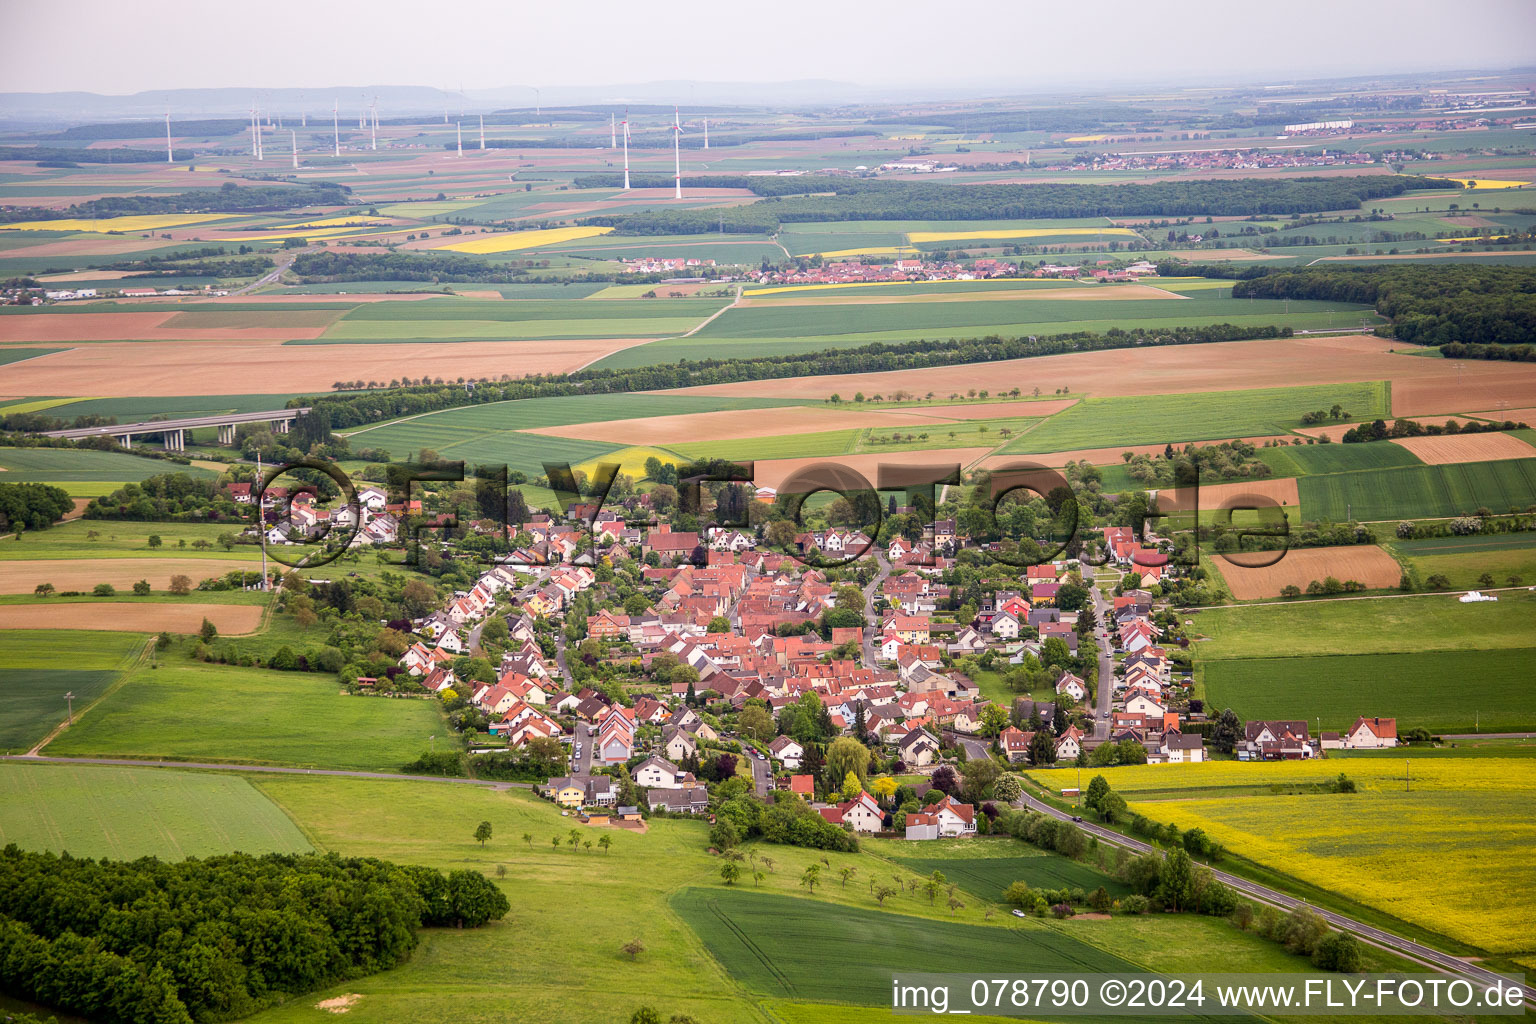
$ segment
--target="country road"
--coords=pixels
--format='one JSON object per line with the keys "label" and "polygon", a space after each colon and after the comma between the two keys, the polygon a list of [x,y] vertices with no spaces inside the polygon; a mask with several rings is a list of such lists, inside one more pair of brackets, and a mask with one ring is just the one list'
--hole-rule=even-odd
{"label": "country road", "polygon": [[278,281],[294,262],[298,255],[312,250],[307,248],[303,250],[294,251],[290,250],[287,254],[278,256],[274,269],[251,283],[229,293],[230,297],[244,295]]}
{"label": "country road", "polygon": [[879,624],[875,614],[874,596],[881,584],[889,575],[892,569],[883,550],[876,545],[871,548],[876,558],[878,569],[877,573],[863,589],[865,602],[864,613],[866,621],[863,643],[864,664],[866,668],[874,668],[877,662],[873,639],[878,634]]}
{"label": "country road", "polygon": [[1113,606],[1104,597],[1097,584],[1091,584],[1089,590],[1091,601],[1097,624],[1095,632],[1099,640],[1097,703],[1093,710],[1094,719],[1093,738],[1100,741],[1107,740],[1110,734],[1110,719],[1104,714],[1112,709],[1114,665],[1108,630],[1113,624]]}
{"label": "country road", "polygon": [[[1334,928],[1350,932],[1365,941],[1441,972],[1466,978],[1481,986],[1506,981],[1503,977],[1466,960],[1444,953],[1380,928],[1364,923],[1212,867],[1213,875],[1224,883],[1252,898],[1285,910],[1304,906],[1318,914]],[[1137,853],[1155,852],[1152,846],[1090,822],[1081,820],[1078,826],[1101,842],[1126,848]],[[1060,820],[1072,820],[1072,816],[1024,793],[1018,805],[1025,809],[1044,813]],[[1525,985],[1526,1003],[1536,1007],[1536,989]]]}

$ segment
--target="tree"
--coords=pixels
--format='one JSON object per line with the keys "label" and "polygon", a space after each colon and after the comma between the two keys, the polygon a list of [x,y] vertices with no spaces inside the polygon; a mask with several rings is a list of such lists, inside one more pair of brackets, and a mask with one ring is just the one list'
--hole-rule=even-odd
{"label": "tree", "polygon": [[995,761],[988,758],[968,761],[963,766],[964,779],[962,789],[965,798],[972,803],[979,803],[989,789],[1003,773]]}
{"label": "tree", "polygon": [[938,894],[945,888],[947,880],[941,871],[935,869],[931,875],[923,882],[923,886],[932,906]]}
{"label": "tree", "polygon": [[845,775],[840,794],[845,801],[855,800],[863,791],[863,786],[858,777],[852,770]]}
{"label": "tree", "polygon": [[157,549],[163,546],[163,539],[158,535],[151,534],[147,539],[148,548]]}
{"label": "tree", "polygon": [[897,893],[901,890],[888,885],[881,884],[873,886],[872,894],[877,901],[878,905],[883,906],[884,901]]}
{"label": "tree", "polygon": [[560,837],[557,835],[551,837],[552,847],[553,849],[558,850],[561,843]]}
{"label": "tree", "polygon": [[610,852],[610,849],[612,844],[611,837],[605,835],[599,838],[598,843],[599,847],[606,853]]}
{"label": "tree", "polygon": [[522,837],[529,846],[531,850],[532,847],[532,842],[533,838],[531,834],[525,832]]}
{"label": "tree", "polygon": [[1022,784],[1018,776],[1003,772],[993,785],[993,792],[996,800],[1009,804],[1017,802],[1023,794]]}
{"label": "tree", "polygon": [[149,582],[141,579],[133,584],[132,588],[133,592],[136,596],[148,596],[151,592],[151,586]]}
{"label": "tree", "polygon": [[740,878],[742,871],[741,867],[735,860],[726,860],[722,865],[720,869],[720,875],[726,885],[732,885]]}
{"label": "tree", "polygon": [[44,582],[37,585],[34,589],[34,596],[41,598],[45,598],[55,593],[57,588],[51,583]]}
{"label": "tree", "polygon": [[1052,764],[1056,759],[1056,751],[1054,739],[1048,730],[1042,729],[1036,732],[1031,740],[1028,751],[1030,763],[1038,766]]}
{"label": "tree", "polygon": [[960,782],[955,769],[948,765],[942,765],[929,777],[932,787],[949,796],[956,796],[960,791]]}
{"label": "tree", "polygon": [[1110,792],[1110,785],[1102,775],[1095,775],[1091,781],[1083,797],[1084,806],[1094,810],[1099,810],[1103,800]]}
{"label": "tree", "polygon": [[1314,965],[1323,970],[1351,973],[1357,972],[1362,968],[1363,956],[1359,942],[1352,936],[1345,933],[1331,932],[1320,939],[1314,948],[1312,958]]}
{"label": "tree", "polygon": [[1243,724],[1232,709],[1227,708],[1220,715],[1212,731],[1212,743],[1219,752],[1228,754],[1232,753],[1243,734]]}
{"label": "tree", "polygon": [[645,947],[639,938],[634,938],[621,947],[621,952],[629,956],[633,962],[639,954],[645,951]]}
{"label": "tree", "polygon": [[108,597],[115,596],[116,590],[112,584],[104,582],[96,584],[93,590],[93,595],[100,597]]}
{"label": "tree", "polygon": [[1183,908],[1189,901],[1191,894],[1191,878],[1193,863],[1187,851],[1180,847],[1173,850],[1166,856],[1162,869],[1158,891],[1158,895],[1164,904],[1177,911]]}
{"label": "tree", "polygon": [[713,634],[717,633],[721,634],[730,632],[730,622],[726,617],[717,615],[712,617],[709,622],[707,628],[707,632]]}
{"label": "tree", "polygon": [[801,877],[800,884],[808,889],[811,894],[814,895],[814,890],[820,879],[821,866],[818,864],[811,864],[806,868]]}
{"label": "tree", "polygon": [[762,706],[755,704],[748,704],[738,715],[738,728],[745,735],[760,743],[769,741],[775,734],[772,716]]}
{"label": "tree", "polygon": [[964,903],[953,895],[948,898],[948,906],[952,915],[953,915],[956,910],[964,907]]}
{"label": "tree", "polygon": [[492,824],[488,821],[483,821],[475,828],[474,837],[483,847],[488,840],[492,837]]}
{"label": "tree", "polygon": [[401,592],[400,602],[402,609],[408,617],[414,619],[424,617],[433,609],[437,601],[437,596],[434,588],[423,580],[415,579],[406,583]]}
{"label": "tree", "polygon": [[861,787],[868,777],[870,756],[868,748],[858,740],[851,737],[839,737],[832,742],[825,755],[824,778],[831,781],[837,788],[843,786],[849,773],[855,775]]}
{"label": "tree", "polygon": [[201,639],[205,644],[210,642],[217,637],[218,633],[216,626],[208,619],[204,617],[199,631],[199,635]]}
{"label": "tree", "polygon": [[981,712],[981,730],[983,735],[996,737],[1005,728],[1009,725],[1009,719],[1008,712],[998,704],[988,704]]}

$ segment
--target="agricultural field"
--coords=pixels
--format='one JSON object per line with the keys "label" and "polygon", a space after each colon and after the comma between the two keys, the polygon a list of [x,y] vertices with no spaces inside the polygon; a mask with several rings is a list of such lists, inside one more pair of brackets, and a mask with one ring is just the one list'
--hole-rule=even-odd
{"label": "agricultural field", "polygon": [[196,584],[210,577],[221,576],[232,571],[253,568],[247,559],[178,557],[109,558],[0,560],[0,594],[31,594],[40,583],[51,583],[58,592],[89,591],[98,583],[108,583],[126,593],[136,581],[147,580],[156,591],[168,590],[173,575],[185,575]]}
{"label": "agricultural field", "polygon": [[1039,453],[1076,449],[1219,439],[1280,433],[1299,426],[1303,414],[1338,403],[1362,419],[1386,413],[1390,402],[1388,385],[1378,382],[1185,394],[1176,397],[1089,397],[1004,447],[1004,453]]}
{"label": "agricultural field", "polygon": [[225,594],[236,601],[202,604],[196,596],[187,600],[158,595],[142,599],[129,596],[124,600],[93,598],[52,598],[45,601],[0,602],[0,629],[40,629],[49,628],[146,633],[169,632],[187,634],[196,633],[205,619],[214,624],[221,634],[233,636],[253,633],[260,627],[264,616],[265,594]]}
{"label": "agricultural field", "polygon": [[974,897],[999,904],[1008,885],[1022,880],[1032,887],[1049,889],[1080,888],[1090,892],[1101,886],[1117,898],[1129,894],[1131,889],[1111,876],[1087,864],[1043,852],[1023,844],[1006,840],[972,840],[948,844],[943,856],[927,856],[930,852],[898,840],[880,843],[876,849],[882,854],[921,875],[928,875],[937,870]]}
{"label": "agricultural field", "polygon": [[[122,559],[127,558],[157,560],[174,556],[178,559],[242,560],[259,558],[259,545],[236,545],[227,552],[218,542],[218,537],[237,534],[242,524],[151,523],[117,520],[77,519],[51,526],[47,530],[26,532],[21,541],[0,546],[0,561],[32,563],[60,559]],[[149,536],[160,536],[163,545],[157,548],[150,545]],[[210,574],[193,575],[199,580]]]}
{"label": "agricultural field", "polygon": [[1409,451],[1397,445],[1376,443],[1344,444],[1331,443],[1300,446],[1293,445],[1262,448],[1257,457],[1272,469],[1274,476],[1302,476],[1422,465],[1421,461]]}
{"label": "agricultural field", "polygon": [[[1536,906],[1536,887],[1526,852],[1536,840],[1536,821],[1507,811],[1528,802],[1536,790],[1536,765],[1529,758],[1417,759],[1406,769],[1400,758],[1381,758],[1250,764],[1219,762],[1182,766],[1175,773],[1160,765],[1105,769],[1102,774],[1138,813],[1185,828],[1201,827],[1237,854],[1288,875],[1341,894],[1400,919],[1498,954],[1530,950],[1527,920]],[[1359,785],[1357,794],[1282,795],[1254,789],[1255,785],[1317,782],[1335,776],[1342,770]]]}
{"label": "agricultural field", "polygon": [[374,771],[394,771],[426,750],[429,736],[444,733],[437,707],[430,701],[340,696],[335,679],[306,673],[243,668],[191,662],[174,649],[163,656],[159,668],[141,667],[117,691],[44,749],[50,756],[128,757],[193,761],[228,761]]}
{"label": "agricultural field", "polygon": [[1388,521],[1470,515],[1485,507],[1499,513],[1536,504],[1536,457],[1503,461],[1432,465],[1301,477],[1299,484],[1301,502],[1310,516],[1338,521]]}
{"label": "agricultural field", "polygon": [[[1391,588],[1398,586],[1402,570],[1396,560],[1382,548],[1374,545],[1289,549],[1270,566],[1244,566],[1233,559],[1244,556],[1219,557],[1218,570],[1235,599],[1242,601],[1278,597],[1286,586],[1295,586],[1303,590],[1313,581],[1320,582],[1330,576],[1343,581],[1356,581],[1373,590]],[[1269,561],[1276,553],[1255,553],[1248,561]]]}
{"label": "agricultural field", "polygon": [[145,638],[136,635],[93,633],[49,628],[34,630],[0,630],[0,750],[9,753],[24,752],[65,721],[69,709],[64,694],[75,694],[74,709],[77,715],[105,693],[145,652]]}
{"label": "agricultural field", "polygon": [[0,801],[8,809],[0,824],[0,843],[76,856],[129,860],[149,856],[171,861],[238,851],[253,853],[307,853],[313,848],[292,821],[246,779],[232,775],[117,766],[0,762]]}
{"label": "agricultural field", "polygon": [[1531,647],[1530,623],[1536,610],[1536,594],[1515,592],[1502,594],[1498,602],[1461,604],[1453,594],[1315,601],[1200,610],[1193,617],[1192,633],[1206,637],[1195,644],[1196,660],[1207,662],[1230,659],[1397,652],[1510,649]]}
{"label": "agricultural field", "polygon": [[[1481,586],[1479,579],[1485,574],[1491,575],[1498,586],[1536,583],[1536,533],[1461,536],[1388,541],[1389,549],[1405,560],[1422,581],[1432,575],[1445,575],[1452,587],[1469,589]],[[1520,583],[1510,584],[1510,577],[1516,577]]]}
{"label": "agricultural field", "polygon": [[1308,656],[1303,642],[1296,656],[1209,661],[1198,669],[1208,707],[1232,708],[1244,719],[1306,720],[1315,728],[1338,732],[1346,729],[1360,716],[1396,716],[1399,733],[1422,727],[1437,733],[1536,731],[1536,698],[1526,680],[1536,648],[1355,654]]}
{"label": "agricultural field", "polygon": [[97,451],[88,449],[0,448],[0,465],[4,471],[3,483],[42,482],[55,483],[70,491],[69,484],[83,482],[104,482],[116,484],[141,481],[151,476],[179,472],[202,477],[216,475],[207,469],[118,452]]}

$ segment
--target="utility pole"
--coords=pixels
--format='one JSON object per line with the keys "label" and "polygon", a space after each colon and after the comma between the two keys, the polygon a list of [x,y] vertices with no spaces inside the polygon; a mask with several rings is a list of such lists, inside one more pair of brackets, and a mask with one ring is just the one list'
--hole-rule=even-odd
{"label": "utility pole", "polygon": [[1405,760],[1405,792],[1411,791],[1411,761],[1406,759]]}
{"label": "utility pole", "polygon": [[263,507],[265,503],[264,485],[262,479],[264,475],[262,456],[258,450],[258,474],[257,483],[260,491],[257,501],[258,530],[261,540],[261,588],[264,592],[267,588],[267,534]]}
{"label": "utility pole", "polygon": [[68,716],[67,725],[72,726],[72,702],[75,695],[70,691],[63,695],[68,703]]}

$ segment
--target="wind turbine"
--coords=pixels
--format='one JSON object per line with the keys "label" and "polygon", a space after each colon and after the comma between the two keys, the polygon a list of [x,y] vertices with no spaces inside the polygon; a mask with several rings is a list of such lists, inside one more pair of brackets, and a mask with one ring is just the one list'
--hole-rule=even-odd
{"label": "wind turbine", "polygon": [[626,191],[630,189],[629,150],[629,142],[630,134],[627,108],[626,117],[622,123],[623,135],[623,161],[624,165],[623,178],[623,187]]}
{"label": "wind turbine", "polygon": [[363,104],[359,114],[359,130],[366,128],[365,120],[367,116],[368,107],[366,94],[362,96]]}
{"label": "wind turbine", "polygon": [[706,116],[703,120],[703,149],[708,150],[709,148],[708,121]]}
{"label": "wind turbine", "polygon": [[299,167],[299,163],[297,153],[297,149],[296,132],[290,128],[291,145],[292,151],[292,166],[296,171]]}
{"label": "wind turbine", "polygon": [[462,137],[462,122],[456,122],[457,134],[457,154],[461,159],[463,156]]}
{"label": "wind turbine", "polygon": [[171,116],[168,108],[165,116],[166,128],[167,156],[167,164],[174,163],[171,136]]}
{"label": "wind turbine", "polygon": [[536,117],[541,118],[541,91],[536,87],[532,87],[536,98]]}
{"label": "wind turbine", "polygon": [[617,149],[616,126],[616,113],[610,112],[610,149]]}
{"label": "wind turbine", "polygon": [[339,143],[339,101],[333,99],[333,128],[334,150],[334,156],[339,158],[340,154]]}
{"label": "wind turbine", "polygon": [[486,149],[485,130],[484,128],[483,113],[478,115],[479,121],[479,147],[482,152]]}
{"label": "wind turbine", "polygon": [[677,108],[674,108],[674,124],[673,128],[674,138],[675,180],[675,199],[682,199],[680,165],[680,137],[682,133]]}
{"label": "wind turbine", "polygon": [[377,112],[377,98],[375,97],[370,111],[371,139],[371,149],[377,151],[377,131],[378,127]]}

